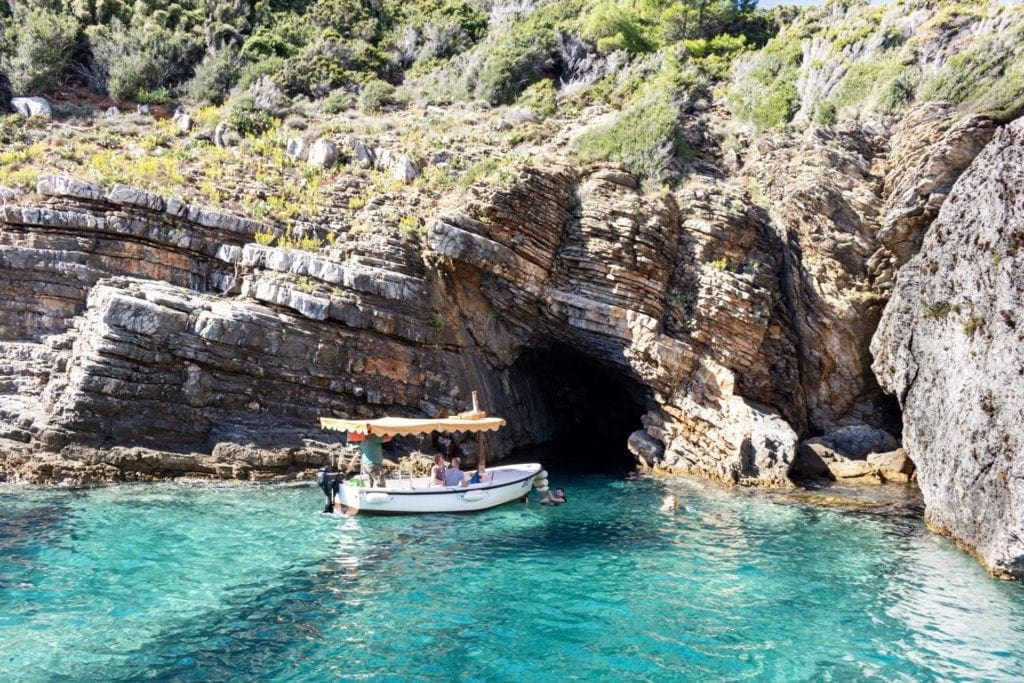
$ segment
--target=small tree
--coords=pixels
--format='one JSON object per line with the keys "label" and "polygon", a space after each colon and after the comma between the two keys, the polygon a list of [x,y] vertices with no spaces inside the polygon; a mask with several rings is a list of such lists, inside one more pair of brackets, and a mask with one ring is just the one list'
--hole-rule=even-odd
{"label": "small tree", "polygon": [[69,63],[72,52],[77,42],[80,28],[73,16],[61,14],[42,7],[37,7],[22,16],[21,22],[8,26],[4,38],[10,52],[3,59],[3,68],[9,75],[15,94],[40,94],[54,89],[60,85]]}

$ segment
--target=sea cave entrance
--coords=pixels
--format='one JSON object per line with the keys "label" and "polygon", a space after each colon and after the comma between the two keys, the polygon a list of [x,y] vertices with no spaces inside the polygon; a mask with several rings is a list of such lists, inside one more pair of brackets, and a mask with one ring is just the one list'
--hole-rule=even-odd
{"label": "sea cave entrance", "polygon": [[636,462],[626,447],[629,434],[642,427],[641,418],[650,400],[650,391],[624,369],[594,359],[569,346],[559,344],[542,348],[532,348],[523,352],[511,368],[510,378],[524,413],[528,416],[529,433],[524,436],[528,446],[513,454],[513,458],[539,461],[558,470],[580,473],[601,472],[625,472],[634,468]]}

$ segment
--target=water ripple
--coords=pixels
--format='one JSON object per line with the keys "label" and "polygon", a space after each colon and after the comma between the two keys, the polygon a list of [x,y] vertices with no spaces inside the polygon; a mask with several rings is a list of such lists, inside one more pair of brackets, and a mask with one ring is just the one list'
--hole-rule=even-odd
{"label": "water ripple", "polygon": [[[763,495],[739,495],[680,483],[583,477],[569,481],[570,503],[564,506],[511,505],[479,515],[388,518],[337,517],[314,514],[319,499],[315,489],[128,487],[74,493],[34,492],[0,496],[0,678],[5,680],[166,678],[186,681],[230,678],[288,680],[506,680],[524,678],[662,681],[666,679],[755,680],[1014,680],[1024,668],[1024,588],[991,580],[974,562],[911,518],[822,510]],[[670,488],[686,508],[675,515],[656,512],[661,499]]]}

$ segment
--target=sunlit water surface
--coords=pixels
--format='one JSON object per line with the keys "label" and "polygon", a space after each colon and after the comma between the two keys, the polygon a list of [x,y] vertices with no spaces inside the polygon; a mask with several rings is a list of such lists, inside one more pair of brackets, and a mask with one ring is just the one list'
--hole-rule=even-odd
{"label": "sunlit water surface", "polygon": [[[0,492],[0,680],[232,679],[537,680],[836,680],[1019,679],[1024,673],[1024,586],[990,579],[974,561],[911,517],[842,512],[795,504],[769,495],[736,493],[648,479],[626,480],[591,475],[563,479],[570,502],[561,508],[515,504],[478,514],[411,517],[335,517],[316,513],[323,500],[315,488],[139,486],[75,492]],[[680,497],[686,511],[659,514],[658,504],[669,489]]]}

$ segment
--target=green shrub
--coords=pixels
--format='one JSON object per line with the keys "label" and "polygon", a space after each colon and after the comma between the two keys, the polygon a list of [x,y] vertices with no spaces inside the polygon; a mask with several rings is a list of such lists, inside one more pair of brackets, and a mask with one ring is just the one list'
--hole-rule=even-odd
{"label": "green shrub", "polygon": [[648,32],[637,14],[615,0],[602,0],[599,4],[590,10],[583,21],[580,30],[583,37],[596,44],[599,52],[608,53],[619,50],[624,50],[632,54],[652,52],[657,48],[657,44],[648,37]]}
{"label": "green shrub", "polygon": [[256,62],[244,63],[240,66],[237,82],[239,88],[244,90],[264,76],[270,77],[276,83],[280,82],[277,76],[286,63],[285,59],[278,57],[269,57]]}
{"label": "green shrub", "polygon": [[727,96],[727,103],[736,116],[753,124],[757,131],[782,128],[788,123],[799,108],[799,96],[795,86],[802,60],[802,48],[798,37],[774,38],[753,58],[754,62],[748,73],[734,84]]}
{"label": "green shrub", "polygon": [[526,87],[539,80],[552,71],[555,64],[557,30],[577,20],[582,4],[576,0],[565,1],[541,6],[526,18],[509,26],[477,45],[461,76],[461,91],[494,105],[512,103]]}
{"label": "green shrub", "polygon": [[478,7],[465,0],[422,0],[407,7],[407,12],[403,22],[394,28],[392,41],[399,54],[399,59],[403,67],[414,65],[419,73],[426,73],[430,66],[467,50],[487,32],[487,17]]}
{"label": "green shrub", "polygon": [[322,97],[331,91],[343,85],[362,81],[367,78],[379,77],[390,73],[391,64],[386,54],[374,46],[360,39],[345,39],[332,31],[325,31],[317,41],[306,47],[299,53],[285,61],[281,69],[274,77],[275,82],[290,96],[302,94],[315,98]]}
{"label": "green shrub", "polygon": [[40,94],[53,89],[60,85],[77,41],[80,28],[76,20],[71,16],[53,11],[44,7],[37,7],[28,12],[21,24],[7,26],[4,42],[14,47],[9,54],[3,57],[2,66],[9,76],[14,92],[19,95]]}
{"label": "green shrub", "polygon": [[544,79],[528,87],[519,98],[518,104],[527,108],[542,117],[546,118],[555,115],[557,111],[557,98],[552,79]]}
{"label": "green shrub", "polygon": [[330,114],[338,114],[355,106],[356,100],[352,94],[343,89],[339,89],[332,92],[320,102],[320,106],[323,111]]}
{"label": "green shrub", "polygon": [[639,176],[660,179],[668,175],[670,167],[676,159],[686,160],[693,154],[681,136],[678,124],[678,106],[661,94],[650,93],[627,108],[615,123],[583,134],[576,140],[576,151],[581,161],[586,162],[609,160],[623,163]]}
{"label": "green shrub", "polygon": [[382,27],[382,20],[388,21],[384,11],[375,16],[370,2],[363,3],[358,0],[315,0],[306,11],[305,17],[313,26],[330,29],[338,32],[343,38],[355,38],[365,41],[373,41],[377,38]]}
{"label": "green shrub", "polygon": [[831,100],[827,100],[820,103],[815,114],[815,122],[819,124],[828,126],[833,125],[837,122],[837,112],[836,105]]}
{"label": "green shrub", "polygon": [[87,31],[92,48],[96,79],[114,99],[121,101],[133,98],[138,92],[177,84],[190,74],[192,66],[202,53],[203,45],[201,36],[197,32],[170,28],[154,20],[133,18],[132,26],[125,26],[116,18],[108,25],[90,27]]}
{"label": "green shrub", "polygon": [[664,59],[659,71],[646,79],[643,86],[629,99],[616,123],[583,133],[575,142],[575,152],[582,162],[606,160],[617,161],[624,164],[640,177],[657,183],[674,179],[682,164],[692,160],[693,152],[682,136],[679,121],[680,110],[678,102],[682,94],[696,86],[698,81],[692,71],[683,68],[673,53],[669,53]]}
{"label": "green shrub", "polygon": [[190,97],[200,101],[218,105],[222,104],[230,89],[238,79],[240,67],[237,51],[231,48],[221,50],[214,54],[208,54],[196,68],[193,76],[186,86],[186,91]]}
{"label": "green shrub", "polygon": [[380,80],[372,80],[364,85],[359,97],[359,110],[365,113],[376,113],[381,111],[385,105],[390,103],[395,90],[393,85]]}
{"label": "green shrub", "polygon": [[1009,121],[1024,113],[1024,66],[1019,59],[1010,59],[1011,50],[997,36],[977,41],[972,48],[953,56],[939,73],[921,87],[921,99],[945,99],[965,106],[970,110],[989,115],[1001,122]]}
{"label": "green shrub", "polygon": [[694,38],[698,34],[699,8],[686,3],[673,3],[664,9],[659,16],[658,25],[658,32],[665,43],[669,44],[688,39]]}
{"label": "green shrub", "polygon": [[929,319],[936,320],[944,318],[951,312],[954,310],[954,306],[950,303],[946,301],[940,301],[929,304],[925,306],[925,317]]}
{"label": "green shrub", "polygon": [[158,105],[169,105],[173,100],[171,93],[166,87],[161,87],[150,90],[140,89],[135,95],[135,99],[138,103]]}
{"label": "green shrub", "polygon": [[271,130],[277,125],[277,119],[268,112],[254,108],[251,98],[243,96],[234,101],[228,119],[229,125],[241,135],[247,137],[258,137]]}
{"label": "green shrub", "polygon": [[734,36],[723,34],[710,39],[700,39],[684,40],[683,45],[690,57],[696,59],[701,59],[716,55],[732,55],[742,52],[748,48],[746,37],[742,35]]}
{"label": "green shrub", "polygon": [[24,126],[25,120],[20,115],[14,114],[10,114],[0,117],[0,144],[7,145],[24,142]]}
{"label": "green shrub", "polygon": [[835,94],[833,101],[838,112],[866,111],[879,110],[888,112],[894,110],[902,105],[901,100],[906,101],[900,93],[900,88],[906,88],[905,71],[906,67],[902,64],[899,57],[894,51],[869,60],[857,62],[851,65]]}
{"label": "green shrub", "polygon": [[976,332],[984,322],[982,318],[976,317],[970,317],[963,325],[963,333],[969,337],[973,337]]}

